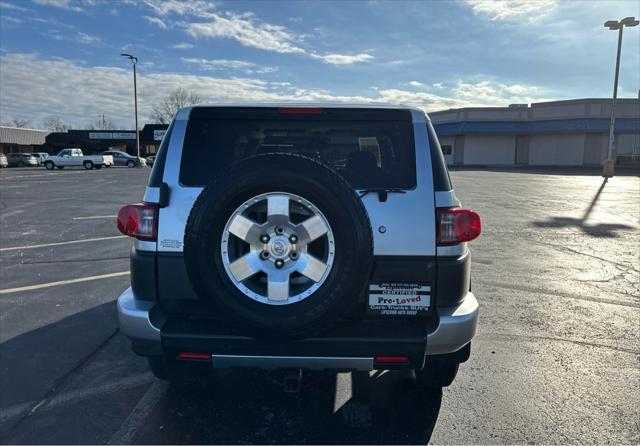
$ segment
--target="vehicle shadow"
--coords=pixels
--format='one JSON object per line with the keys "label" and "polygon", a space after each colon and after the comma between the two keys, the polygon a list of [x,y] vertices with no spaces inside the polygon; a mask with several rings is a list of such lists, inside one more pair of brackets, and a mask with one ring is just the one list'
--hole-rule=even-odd
{"label": "vehicle shadow", "polygon": [[159,437],[156,430],[149,430],[136,437],[136,443],[167,443],[218,444],[223,443],[282,444],[428,444],[434,428],[442,402],[442,391],[425,391],[414,388],[396,372],[357,372],[349,373],[307,372],[303,377],[303,385],[299,394],[284,393],[282,382],[284,372],[238,369],[216,372],[214,379],[196,388],[182,389],[170,388],[164,400],[159,403],[148,426],[164,425]]}
{"label": "vehicle shadow", "polygon": [[532,222],[533,225],[540,228],[568,228],[573,227],[578,229],[590,236],[598,237],[611,238],[619,237],[617,231],[627,229],[632,229],[632,226],[619,223],[604,223],[590,224],[587,222],[609,179],[605,178],[584,213],[580,218],[570,217],[552,217],[546,220]]}

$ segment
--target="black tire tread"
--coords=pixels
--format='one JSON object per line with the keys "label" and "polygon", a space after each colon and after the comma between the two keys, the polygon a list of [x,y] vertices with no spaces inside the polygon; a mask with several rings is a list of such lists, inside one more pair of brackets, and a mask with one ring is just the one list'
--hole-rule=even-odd
{"label": "black tire tread", "polygon": [[[188,252],[194,245],[203,244],[201,240],[187,229],[197,225],[197,219],[201,218],[201,209],[205,207],[215,192],[218,185],[232,184],[239,166],[249,161],[259,161],[266,158],[283,157],[296,159],[313,164],[329,173],[334,181],[338,183],[343,187],[353,191],[347,198],[351,201],[350,208],[359,214],[359,220],[366,223],[364,243],[373,249],[373,237],[371,225],[367,212],[356,192],[346,179],[325,164],[315,159],[300,154],[265,153],[246,158],[234,163],[220,175],[212,180],[195,201],[187,221],[184,242],[185,261],[189,272],[187,256]],[[318,319],[316,324],[306,326],[298,330],[288,330],[286,334],[274,332],[255,332],[257,336],[270,338],[289,337],[300,337],[323,331],[327,331],[333,328],[341,319],[340,317],[326,317]],[[336,295],[341,295],[350,278],[346,274],[342,274],[340,280],[335,283],[333,288]],[[367,262],[361,267],[371,272],[373,265],[373,251],[364,261]],[[364,280],[358,291],[358,295],[362,293],[369,282]],[[223,199],[235,193],[236,189],[230,187]],[[353,296],[352,301],[355,306],[357,296]],[[207,223],[213,226],[213,220],[209,219]],[[197,293],[197,287],[192,278],[192,282]]]}

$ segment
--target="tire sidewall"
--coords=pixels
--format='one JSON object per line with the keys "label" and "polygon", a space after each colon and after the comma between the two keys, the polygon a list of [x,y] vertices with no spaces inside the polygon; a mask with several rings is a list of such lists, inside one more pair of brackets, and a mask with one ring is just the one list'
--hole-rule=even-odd
{"label": "tire sidewall", "polygon": [[45,168],[48,170],[53,170],[55,167],[54,163],[50,161],[46,161],[48,162],[45,162]]}

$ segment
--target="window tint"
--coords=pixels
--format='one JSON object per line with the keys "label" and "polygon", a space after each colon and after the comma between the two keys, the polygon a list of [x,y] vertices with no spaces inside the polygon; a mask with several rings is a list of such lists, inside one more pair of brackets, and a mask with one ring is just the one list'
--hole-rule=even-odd
{"label": "window tint", "polygon": [[150,176],[148,186],[153,187],[159,187],[162,182],[163,175],[168,148],[174,124],[174,121],[172,121],[165,134],[158,149],[157,156],[154,163],[152,167],[152,171]]}
{"label": "window tint", "polygon": [[449,175],[444,158],[442,149],[441,148],[435,131],[430,121],[427,122],[429,144],[430,150],[434,184],[434,191],[447,191],[452,190],[452,187]]}
{"label": "window tint", "polygon": [[236,161],[258,154],[274,152],[300,154],[321,160],[340,173],[356,188],[368,188],[381,187],[406,189],[415,187],[415,152],[411,120],[383,120],[373,121],[310,115],[291,119],[281,119],[253,117],[249,119],[227,119],[210,117],[190,118],[187,129],[183,151],[180,178],[182,184],[190,186],[203,186]]}

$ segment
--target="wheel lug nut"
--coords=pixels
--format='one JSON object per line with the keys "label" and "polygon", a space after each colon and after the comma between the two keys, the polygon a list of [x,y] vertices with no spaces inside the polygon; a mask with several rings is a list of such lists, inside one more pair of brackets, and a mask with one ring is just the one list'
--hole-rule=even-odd
{"label": "wheel lug nut", "polygon": [[269,253],[266,251],[262,251],[260,254],[260,258],[264,260],[268,259],[269,257]]}
{"label": "wheel lug nut", "polygon": [[289,237],[289,241],[293,244],[296,244],[298,241],[298,237],[294,234]]}
{"label": "wheel lug nut", "polygon": [[275,266],[278,268],[282,268],[284,265],[284,261],[281,259],[279,259],[275,261]]}
{"label": "wheel lug nut", "polygon": [[260,241],[263,243],[268,243],[270,239],[270,237],[266,234],[264,234],[260,236]]}
{"label": "wheel lug nut", "polygon": [[285,230],[281,227],[276,227],[275,232],[278,234],[282,234],[284,231]]}
{"label": "wheel lug nut", "polygon": [[296,258],[297,260],[298,256],[297,252],[293,251],[292,253],[291,251],[290,257],[295,260]]}

